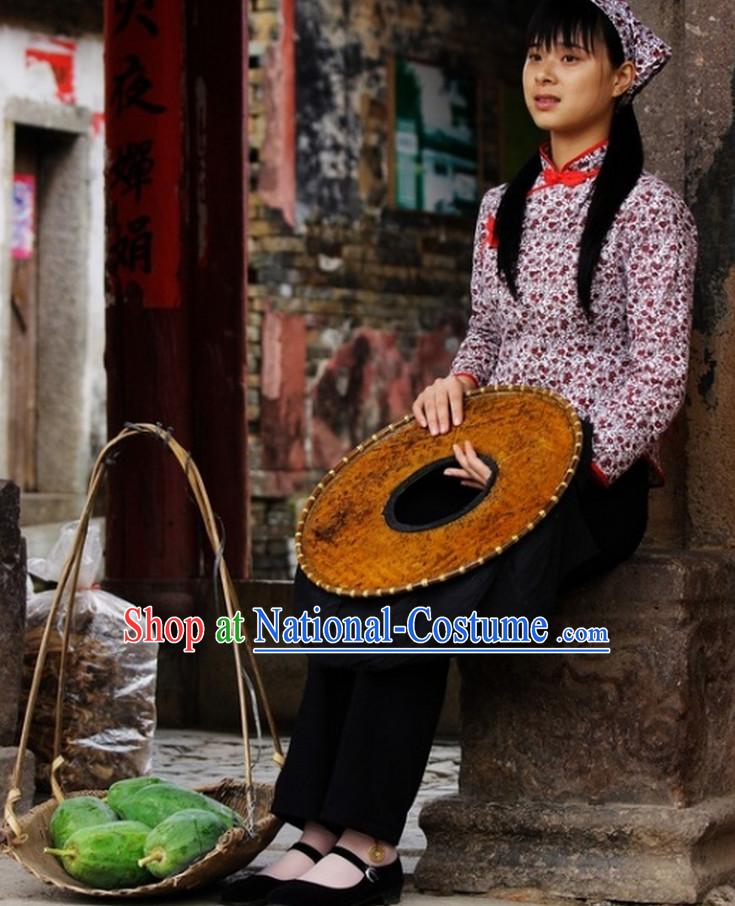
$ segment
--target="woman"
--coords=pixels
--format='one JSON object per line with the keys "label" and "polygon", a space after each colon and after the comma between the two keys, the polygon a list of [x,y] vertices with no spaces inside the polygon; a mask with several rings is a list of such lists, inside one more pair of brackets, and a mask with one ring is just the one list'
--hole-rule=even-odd
{"label": "woman", "polygon": [[[588,575],[599,574],[632,555],[646,529],[648,488],[663,485],[658,439],[683,403],[687,375],[697,235],[694,219],[680,196],[643,167],[643,150],[631,100],[668,61],[672,50],[636,18],[625,0],[541,0],[528,27],[523,93],[534,122],[550,136],[510,183],[491,188],[482,199],[475,233],[469,328],[447,375],[421,391],[412,408],[418,423],[434,434],[461,423],[464,390],[489,383],[525,383],[549,387],[569,399],[583,419],[586,443],[575,476],[551,514],[500,555],[437,597],[443,607],[492,613],[548,613],[555,605],[558,589]],[[416,656],[336,666],[310,654],[308,677],[285,763],[277,780],[272,812],[305,831],[281,859],[255,874],[228,882],[223,898],[228,904],[333,904],[394,903],[400,899],[403,874],[396,847],[423,774],[444,697],[450,653],[438,657]],[[490,474],[468,440],[454,448],[458,467],[446,471],[470,486],[482,487]],[[352,600],[323,592],[296,570],[295,599],[338,611]],[[392,606],[413,603],[404,594]]]}

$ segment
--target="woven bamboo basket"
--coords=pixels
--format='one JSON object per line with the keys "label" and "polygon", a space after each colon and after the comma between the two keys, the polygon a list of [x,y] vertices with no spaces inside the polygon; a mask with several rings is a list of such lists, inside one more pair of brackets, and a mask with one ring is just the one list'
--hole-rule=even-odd
{"label": "woven bamboo basket", "polygon": [[[236,612],[236,592],[222,553],[222,545],[211,506],[199,472],[189,453],[162,426],[145,423],[129,423],[100,452],[94,466],[73,546],[62,571],[49,612],[41,641],[25,712],[17,754],[5,803],[2,850],[40,880],[63,890],[95,897],[130,898],[165,896],[202,887],[245,866],[271,842],[283,823],[269,811],[273,793],[272,784],[253,782],[247,702],[240,646],[233,642],[232,648],[235,668],[243,746],[244,774],[243,778],[225,778],[215,784],[195,788],[236,810],[245,820],[245,827],[233,827],[221,836],[215,848],[176,875],[132,888],[98,889],[77,881],[67,874],[55,856],[44,852],[44,847],[52,845],[47,828],[54,809],[66,799],[57,775],[64,762],[62,754],[64,673],[75,597],[83,551],[94,500],[102,481],[111,450],[129,437],[144,434],[159,438],[175,456],[184,471],[201,514],[212,547],[227,614],[232,618]],[[22,767],[52,630],[67,584],[72,591],[67,597],[55,713],[54,755],[50,775],[52,798],[36,806],[23,815],[16,815],[14,807],[21,797]],[[254,685],[265,713],[273,744],[272,758],[280,768],[285,761],[277,731],[250,639],[245,635],[245,647]],[[73,791],[69,796],[92,795],[103,798],[108,790]]]}

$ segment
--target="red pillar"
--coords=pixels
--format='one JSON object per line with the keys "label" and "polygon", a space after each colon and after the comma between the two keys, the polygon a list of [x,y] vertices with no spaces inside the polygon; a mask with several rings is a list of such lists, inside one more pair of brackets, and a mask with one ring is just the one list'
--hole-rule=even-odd
{"label": "red pillar", "polygon": [[215,509],[223,521],[226,533],[225,558],[234,577],[247,578],[251,575],[246,401],[247,390],[246,339],[247,309],[247,216],[249,179],[248,120],[248,37],[246,0],[225,0],[214,7],[210,0],[189,0],[187,7],[187,100],[188,120],[187,169],[190,220],[187,225],[187,285],[191,303],[192,343],[192,421],[197,459]]}
{"label": "red pillar", "polygon": [[[246,537],[246,431],[244,378],[245,254],[247,36],[244,4],[231,0],[218,5],[216,17],[197,0],[156,4],[105,2],[106,141],[107,145],[107,228],[106,249],[108,430],[111,437],[128,421],[161,422],[192,455],[201,471],[214,508],[224,523],[227,563],[235,576],[244,576],[248,559]],[[108,473],[107,577],[111,579],[183,579],[199,575],[199,550],[207,550],[199,515],[181,468],[170,453],[147,437],[128,441]]]}

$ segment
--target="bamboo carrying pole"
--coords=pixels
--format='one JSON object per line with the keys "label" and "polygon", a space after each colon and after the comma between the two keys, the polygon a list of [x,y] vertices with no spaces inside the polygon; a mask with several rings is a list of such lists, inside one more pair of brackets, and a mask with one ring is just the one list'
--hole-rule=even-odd
{"label": "bamboo carrying pole", "polygon": [[[200,511],[211,546],[218,560],[218,574],[222,586],[227,614],[232,619],[235,615],[236,592],[224,559],[221,555],[222,545],[209,499],[199,471],[190,454],[160,424],[140,423],[127,423],[123,430],[105,445],[98,455],[90,478],[86,500],[81,514],[73,545],[62,571],[44,628],[26,707],[16,758],[4,807],[4,820],[12,835],[5,833],[11,846],[19,846],[27,840],[15,814],[14,805],[21,797],[22,767],[48,649],[49,639],[69,578],[73,574],[67,605],[55,708],[54,756],[51,767],[51,784],[53,797],[59,804],[65,799],[57,774],[64,761],[61,752],[64,672],[81,561],[93,504],[107,466],[110,451],[131,436],[146,434],[159,438],[171,450],[184,471]],[[235,665],[241,729],[242,733],[247,812],[246,818],[248,831],[254,833],[254,810],[252,772],[246,699],[243,678],[243,669],[239,645],[233,641],[232,646]],[[285,761],[280,741],[250,639],[244,629],[246,651],[258,694],[265,712],[273,744],[273,760],[281,767]]]}

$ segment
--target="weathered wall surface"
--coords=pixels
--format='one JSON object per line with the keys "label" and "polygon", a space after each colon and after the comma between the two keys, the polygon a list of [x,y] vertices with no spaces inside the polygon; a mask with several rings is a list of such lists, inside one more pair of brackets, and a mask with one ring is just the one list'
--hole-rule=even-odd
{"label": "weathered wall surface", "polygon": [[689,385],[685,406],[667,435],[664,453],[669,486],[667,494],[656,494],[650,536],[669,546],[732,546],[735,540],[735,446],[725,414],[731,410],[735,393],[735,370],[728,350],[733,344],[733,189],[735,166],[733,126],[735,7],[730,3],[707,0],[638,0],[633,4],[640,17],[673,45],[673,56],[663,71],[639,97],[636,107],[647,148],[647,168],[657,173],[683,195],[697,219],[700,240]]}
{"label": "weathered wall surface", "polygon": [[[662,71],[636,99],[635,107],[645,147],[645,168],[661,177],[686,198],[686,118],[684,104],[671,104],[671,98],[677,94],[683,69],[682,48],[685,42],[684,11],[680,2],[645,2],[632,3],[640,18],[673,46],[673,55]],[[686,415],[681,411],[663,439],[662,448],[663,463],[666,474],[666,487],[650,494],[649,525],[645,544],[654,547],[678,547],[683,544],[686,507],[686,462],[683,454],[686,442]]]}
{"label": "weathered wall surface", "polygon": [[733,307],[735,300],[735,129],[733,122],[735,95],[735,8],[732,3],[703,0],[686,0],[686,38],[683,70],[679,88],[686,117],[686,183],[688,200],[696,216],[700,232],[700,253],[689,398],[687,458],[687,543],[692,546],[733,546],[735,542],[735,435],[729,414],[735,409],[735,375]]}
{"label": "weathered wall surface", "polygon": [[25,544],[19,528],[20,504],[19,488],[11,482],[0,480],[0,690],[0,746],[8,746],[14,742],[20,690],[23,648],[23,631],[25,623],[25,577],[26,561]]}

